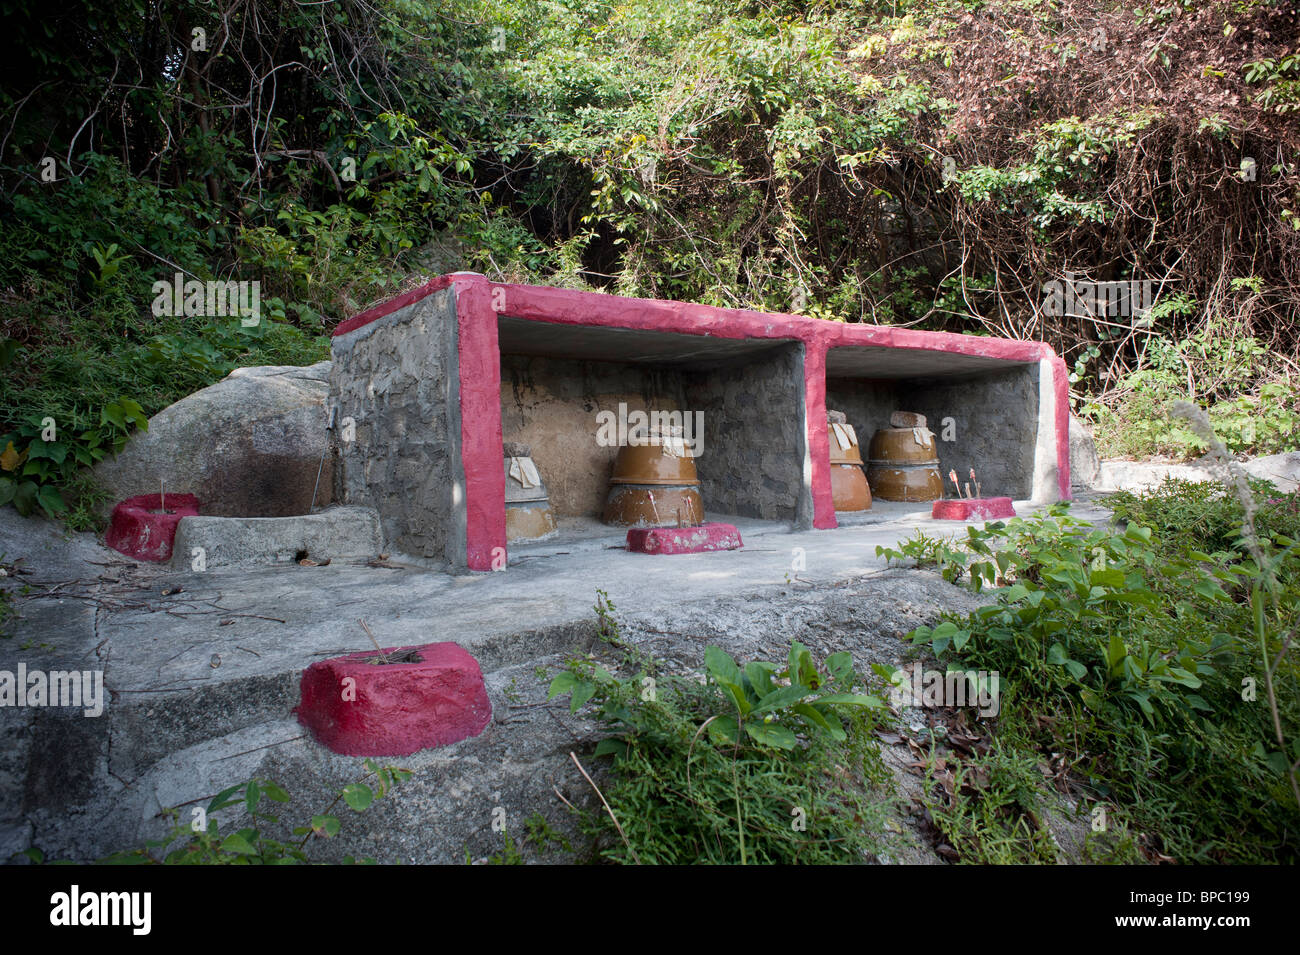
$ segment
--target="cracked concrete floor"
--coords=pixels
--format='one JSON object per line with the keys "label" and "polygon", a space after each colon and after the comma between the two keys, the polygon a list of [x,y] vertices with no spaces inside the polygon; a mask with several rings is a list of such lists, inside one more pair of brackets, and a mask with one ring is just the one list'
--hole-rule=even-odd
{"label": "cracked concrete floor", "polygon": [[[654,557],[614,550],[597,540],[556,553],[520,547],[507,573],[450,575],[412,567],[377,567],[346,563],[187,574],[132,562],[83,535],[64,536],[52,524],[0,511],[0,560],[23,571],[3,582],[8,590],[23,588],[12,638],[0,641],[0,668],[103,669],[111,699],[99,720],[52,710],[0,708],[0,853],[37,843],[55,856],[91,858],[157,833],[160,809],[199,799],[252,774],[271,775],[320,800],[356,775],[358,760],[335,756],[308,739],[292,716],[299,672],[313,660],[367,648],[363,619],[384,647],[453,640],[472,652],[484,671],[496,716],[480,737],[400,761],[419,770],[400,811],[389,801],[366,822],[387,818],[390,824],[359,835],[351,851],[410,861],[464,861],[463,850],[493,852],[487,805],[559,807],[552,786],[573,799],[585,796],[584,784],[564,755],[593,731],[561,705],[547,707],[536,671],[593,642],[596,589],[607,592],[627,639],[686,668],[698,665],[705,643],[717,643],[745,658],[781,652],[796,637],[821,654],[849,649],[859,667],[901,657],[900,635],[944,610],[974,605],[971,596],[928,574],[886,569],[875,547],[895,544],[919,527],[961,534],[961,525],[935,524],[923,511],[835,530],[792,533],[777,524],[742,523],[743,551]],[[440,820],[434,827],[402,824],[414,810]],[[1085,507],[1078,516],[1099,517],[1105,512]],[[791,570],[801,549],[804,570]]]}

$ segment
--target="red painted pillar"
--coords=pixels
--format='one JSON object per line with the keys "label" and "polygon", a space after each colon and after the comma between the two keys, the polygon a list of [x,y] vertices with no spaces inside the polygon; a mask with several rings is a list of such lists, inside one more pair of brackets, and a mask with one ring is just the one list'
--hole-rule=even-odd
{"label": "red painted pillar", "polygon": [[457,274],[453,279],[457,295],[458,359],[461,423],[461,454],[465,477],[466,561],[470,570],[492,570],[495,555],[498,568],[505,568],[506,546],[499,351],[497,298],[505,298],[505,289],[488,282],[482,275]]}
{"label": "red painted pillar", "polygon": [[813,528],[834,530],[837,526],[831,486],[826,404],[826,364],[827,344],[818,336],[809,335],[805,339],[804,364],[805,405],[807,420],[807,440],[810,458],[813,507]]}
{"label": "red painted pillar", "polygon": [[1071,499],[1070,448],[1069,430],[1070,420],[1069,393],[1069,373],[1065,361],[1056,355],[1049,345],[1043,344],[1044,356],[1053,364],[1053,383],[1055,394],[1055,424],[1059,487],[1062,501]]}

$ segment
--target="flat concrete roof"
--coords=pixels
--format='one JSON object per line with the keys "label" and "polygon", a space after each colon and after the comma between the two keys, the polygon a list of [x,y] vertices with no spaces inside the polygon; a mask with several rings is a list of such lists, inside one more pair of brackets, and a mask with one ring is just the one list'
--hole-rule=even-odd
{"label": "flat concrete roof", "polygon": [[911,348],[848,345],[829,347],[826,360],[826,377],[831,378],[860,378],[883,379],[971,377],[1011,368],[1022,367],[1027,363],[998,358],[947,351]]}
{"label": "flat concrete roof", "polygon": [[[621,362],[695,368],[742,361],[783,346],[797,339],[722,338],[707,334],[694,334],[599,325],[577,325],[501,315],[498,320],[498,340],[500,353],[577,360]],[[842,345],[828,349],[825,373],[830,378],[904,379],[970,377],[1022,366],[1025,362],[949,351],[899,347]]]}
{"label": "flat concrete roof", "polygon": [[594,325],[573,325],[518,318],[502,315],[497,322],[500,353],[581,360],[640,363],[684,367],[699,367],[745,359],[780,348],[794,340],[720,338],[705,334],[698,335]]}

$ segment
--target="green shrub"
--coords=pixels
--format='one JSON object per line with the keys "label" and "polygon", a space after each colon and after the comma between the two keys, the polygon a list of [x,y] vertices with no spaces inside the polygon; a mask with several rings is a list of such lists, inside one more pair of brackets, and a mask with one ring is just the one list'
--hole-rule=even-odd
{"label": "green shrub", "polygon": [[[1244,509],[1240,500],[1216,482],[1198,482],[1168,478],[1157,487],[1142,493],[1123,491],[1107,495],[1102,501],[1119,520],[1159,529],[1158,543],[1169,553],[1183,546],[1210,552],[1235,550],[1241,537]],[[1267,537],[1276,534],[1300,539],[1300,493],[1282,493],[1266,481],[1250,481],[1249,485],[1258,506],[1255,520],[1260,533]]]}
{"label": "green shrub", "polygon": [[670,864],[859,863],[880,851],[887,803],[881,788],[887,776],[871,733],[886,709],[882,700],[853,691],[858,681],[847,653],[834,654],[817,668],[806,648],[795,642],[784,665],[757,661],[741,666],[716,646],[706,650],[707,682],[647,674],[619,677],[590,660],[575,660],[551,682],[550,695],[569,694],[573,711],[590,704],[607,736],[596,748],[596,755],[612,757],[609,776],[601,790],[609,812],[584,815],[583,827],[598,840],[600,856],[608,861]]}
{"label": "green shrub", "polygon": [[[1300,757],[1300,670],[1288,642],[1300,617],[1300,556],[1292,538],[1278,534],[1263,550],[1266,568],[1240,549],[1200,550],[1201,546],[1234,543],[1234,510],[1215,496],[1213,486],[1169,485],[1154,495],[1125,497],[1128,515],[1205,516],[1207,502],[1214,511],[1203,522],[1174,523],[1170,541],[1134,521],[1122,532],[1098,529],[1069,517],[1067,504],[1035,517],[968,529],[965,561],[974,587],[996,586],[994,603],[968,615],[914,631],[912,641],[963,667],[998,672],[1011,702],[1002,719],[1025,728],[1024,739],[1044,756],[1064,753],[1087,798],[1106,805],[1146,836],[1150,850],[1187,862],[1293,862],[1300,857],[1300,808],[1294,795],[1293,762]],[[1265,694],[1267,665],[1276,694],[1276,722]],[[1275,519],[1295,521],[1285,501]],[[1287,742],[1278,745],[1277,724]]]}

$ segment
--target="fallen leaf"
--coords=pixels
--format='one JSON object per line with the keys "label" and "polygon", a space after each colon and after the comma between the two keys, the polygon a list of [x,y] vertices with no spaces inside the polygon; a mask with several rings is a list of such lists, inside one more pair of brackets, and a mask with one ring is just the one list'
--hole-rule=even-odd
{"label": "fallen leaf", "polygon": [[11,440],[7,445],[3,452],[0,452],[0,467],[7,471],[14,471],[23,461],[26,456],[26,452],[18,453],[15,448]]}

